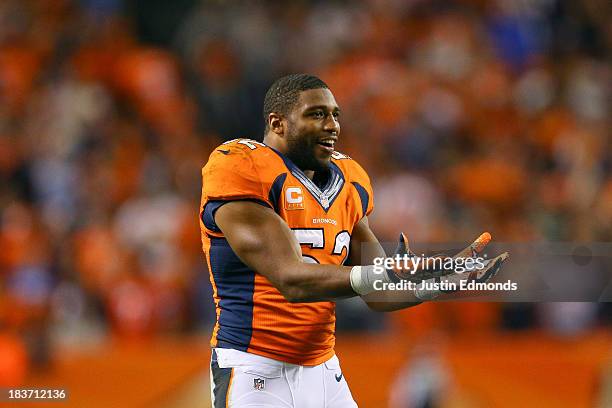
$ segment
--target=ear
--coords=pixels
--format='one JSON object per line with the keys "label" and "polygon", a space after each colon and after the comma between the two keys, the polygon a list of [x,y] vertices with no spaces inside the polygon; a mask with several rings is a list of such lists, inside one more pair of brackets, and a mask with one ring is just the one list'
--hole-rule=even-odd
{"label": "ear", "polygon": [[280,136],[284,135],[285,126],[283,118],[281,114],[275,113],[273,112],[269,114],[268,119],[269,130]]}

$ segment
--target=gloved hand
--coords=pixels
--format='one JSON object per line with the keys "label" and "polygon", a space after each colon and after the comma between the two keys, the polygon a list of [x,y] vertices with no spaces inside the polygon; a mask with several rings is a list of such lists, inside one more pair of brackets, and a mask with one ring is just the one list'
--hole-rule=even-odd
{"label": "gloved hand", "polygon": [[[407,254],[410,259],[407,266],[402,264],[400,269],[397,264],[393,269],[387,269],[387,273],[390,281],[397,282],[401,280],[408,280],[416,283],[420,283],[424,280],[432,279],[454,274],[457,272],[454,268],[443,268],[443,264],[450,262],[448,254],[440,254],[429,257],[419,257],[411,251],[408,244],[408,240],[405,234],[401,233],[399,239],[399,243],[394,255],[402,257]],[[484,232],[471,244],[453,256],[453,265],[458,258],[476,258],[483,252],[485,247],[491,240],[491,236],[488,232]]]}

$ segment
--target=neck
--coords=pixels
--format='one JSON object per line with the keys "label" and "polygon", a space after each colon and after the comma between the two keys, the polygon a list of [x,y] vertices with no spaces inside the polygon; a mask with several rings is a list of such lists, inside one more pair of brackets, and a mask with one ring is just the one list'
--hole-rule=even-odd
{"label": "neck", "polygon": [[269,132],[264,135],[263,141],[266,145],[271,147],[283,154],[286,154],[287,149],[287,145],[285,141],[273,132]]}
{"label": "neck", "polygon": [[[283,154],[286,154],[287,150],[287,146],[285,140],[281,138],[277,135],[272,132],[268,132],[264,137],[263,142],[267,145],[273,148]],[[307,170],[301,169],[306,176],[311,180],[313,180],[315,171],[311,170]]]}

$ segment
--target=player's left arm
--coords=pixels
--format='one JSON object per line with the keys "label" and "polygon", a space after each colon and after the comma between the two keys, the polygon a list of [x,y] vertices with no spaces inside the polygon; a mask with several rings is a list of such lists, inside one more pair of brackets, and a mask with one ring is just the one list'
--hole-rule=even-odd
{"label": "player's left arm", "polygon": [[[372,276],[373,271],[366,266],[361,268],[366,272],[365,281],[369,282],[366,290],[356,290],[361,296],[371,309],[378,311],[394,311],[410,307],[427,300],[432,300],[440,296],[447,297],[457,290],[444,290],[440,288],[416,287],[412,290],[373,290],[377,285],[369,286],[377,280],[399,282],[403,280],[409,280],[413,282],[427,281],[433,283],[452,283],[455,288],[460,287],[462,281],[486,282],[495,277],[504,262],[508,257],[508,253],[504,252],[500,255],[483,262],[481,266],[466,273],[449,271],[410,264],[407,269],[387,269],[383,274]],[[351,249],[352,255],[349,261],[354,265],[367,265],[376,264],[375,258],[382,258],[386,256],[382,247],[369,227],[366,216],[355,226],[351,240]],[[473,257],[481,253],[491,239],[490,234],[485,232],[478,237],[473,243],[455,255],[452,259]],[[401,233],[399,244],[395,255],[411,255],[405,235]],[[353,285],[354,288],[361,288],[361,285]],[[351,272],[351,282],[353,282],[353,276]],[[445,255],[440,257],[448,259]]]}
{"label": "player's left arm", "polygon": [[[385,252],[378,240],[370,228],[367,217],[363,217],[355,226],[351,237],[350,250],[350,255],[346,265],[369,265],[373,264],[375,258],[386,257]],[[400,310],[420,304],[421,302],[412,291],[377,291],[367,295],[361,296],[371,310],[386,312]]]}

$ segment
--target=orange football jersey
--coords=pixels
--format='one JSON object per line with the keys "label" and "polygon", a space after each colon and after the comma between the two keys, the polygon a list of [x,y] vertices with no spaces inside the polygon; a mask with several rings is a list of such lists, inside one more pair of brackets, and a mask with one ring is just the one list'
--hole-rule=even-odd
{"label": "orange football jersey", "polygon": [[300,244],[305,262],[341,265],[347,259],[352,231],[356,223],[373,210],[373,195],[368,175],[354,160],[338,152],[333,153],[327,185],[320,187],[316,185],[286,157],[274,149],[262,143],[247,139],[237,139],[225,143],[214,150],[202,171],[203,179],[200,221],[203,248],[208,262],[217,318],[211,341],[212,347],[236,349],[295,364],[316,366],[334,355],[335,333],[335,306],[334,302],[289,303],[265,277],[241,262],[227,242],[214,220],[215,211],[223,204],[233,200],[250,200],[273,209],[291,228]]}

